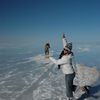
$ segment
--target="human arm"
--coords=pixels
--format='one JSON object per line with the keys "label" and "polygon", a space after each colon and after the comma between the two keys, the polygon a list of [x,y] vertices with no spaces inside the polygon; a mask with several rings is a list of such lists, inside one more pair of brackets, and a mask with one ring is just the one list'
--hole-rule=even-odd
{"label": "human arm", "polygon": [[57,65],[62,65],[68,63],[65,61],[67,60],[62,58],[57,60],[52,57],[48,58],[54,63]]}
{"label": "human arm", "polygon": [[65,37],[65,35],[66,34],[62,33],[62,36],[63,48],[67,45],[67,41]]}

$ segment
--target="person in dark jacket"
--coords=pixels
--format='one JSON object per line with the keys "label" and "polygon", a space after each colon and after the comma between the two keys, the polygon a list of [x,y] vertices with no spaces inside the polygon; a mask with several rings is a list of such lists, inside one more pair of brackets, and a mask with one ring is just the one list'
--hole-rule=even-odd
{"label": "person in dark jacket", "polygon": [[46,59],[49,55],[49,53],[50,43],[46,43],[44,49]]}

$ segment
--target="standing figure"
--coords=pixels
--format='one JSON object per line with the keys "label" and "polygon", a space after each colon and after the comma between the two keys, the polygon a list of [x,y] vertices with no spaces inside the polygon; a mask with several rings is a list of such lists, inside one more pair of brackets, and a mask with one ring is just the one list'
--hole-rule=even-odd
{"label": "standing figure", "polygon": [[46,43],[44,49],[45,53],[45,57],[48,58],[49,56],[49,52],[50,44],[48,43]]}
{"label": "standing figure", "polygon": [[[72,42],[68,43],[65,37],[65,34],[62,34],[63,47],[68,46],[68,49],[69,47],[71,51],[72,49]],[[61,59],[64,54],[64,50],[62,50],[59,56],[59,59]],[[60,69],[60,65],[58,65],[58,69]],[[73,56],[73,51],[72,54]]]}
{"label": "standing figure", "polygon": [[66,95],[68,99],[69,100],[73,100],[73,82],[75,75],[75,70],[74,66],[76,65],[73,65],[73,58],[72,45],[69,45],[66,40],[65,36],[63,33],[62,39],[64,48],[60,56],[62,56],[57,60],[52,57],[50,57],[50,60],[57,65],[61,65],[60,66],[62,70],[65,75],[65,79],[66,91]]}

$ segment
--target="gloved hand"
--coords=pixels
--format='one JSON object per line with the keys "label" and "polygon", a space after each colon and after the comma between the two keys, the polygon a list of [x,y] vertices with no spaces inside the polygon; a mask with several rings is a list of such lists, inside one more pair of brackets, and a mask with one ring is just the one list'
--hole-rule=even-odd
{"label": "gloved hand", "polygon": [[62,38],[65,38],[65,35],[63,31],[62,36]]}

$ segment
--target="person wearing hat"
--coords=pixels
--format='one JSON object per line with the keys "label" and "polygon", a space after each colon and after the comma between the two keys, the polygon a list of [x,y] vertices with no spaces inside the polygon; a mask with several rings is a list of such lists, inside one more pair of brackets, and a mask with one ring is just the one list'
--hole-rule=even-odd
{"label": "person wearing hat", "polygon": [[49,54],[50,43],[46,43],[44,49],[45,53],[45,57],[48,58]]}
{"label": "person wearing hat", "polygon": [[[72,42],[70,42],[68,43],[65,37],[65,34],[63,32],[62,36],[63,48],[66,47],[70,49],[70,52],[72,49]],[[64,49],[63,49],[60,54],[59,56],[59,60],[64,54]],[[60,65],[58,65],[58,69],[60,69]],[[73,52],[70,53],[72,53],[73,56]]]}
{"label": "person wearing hat", "polygon": [[65,75],[65,79],[66,91],[66,95],[68,100],[73,100],[73,80],[75,76],[75,70],[74,70],[72,61],[73,59],[72,46],[68,44],[65,38],[65,36],[63,33],[62,39],[64,48],[63,51],[63,55],[60,59],[56,60],[55,58],[51,57],[49,57],[50,60],[57,65],[60,65],[62,70]]}

